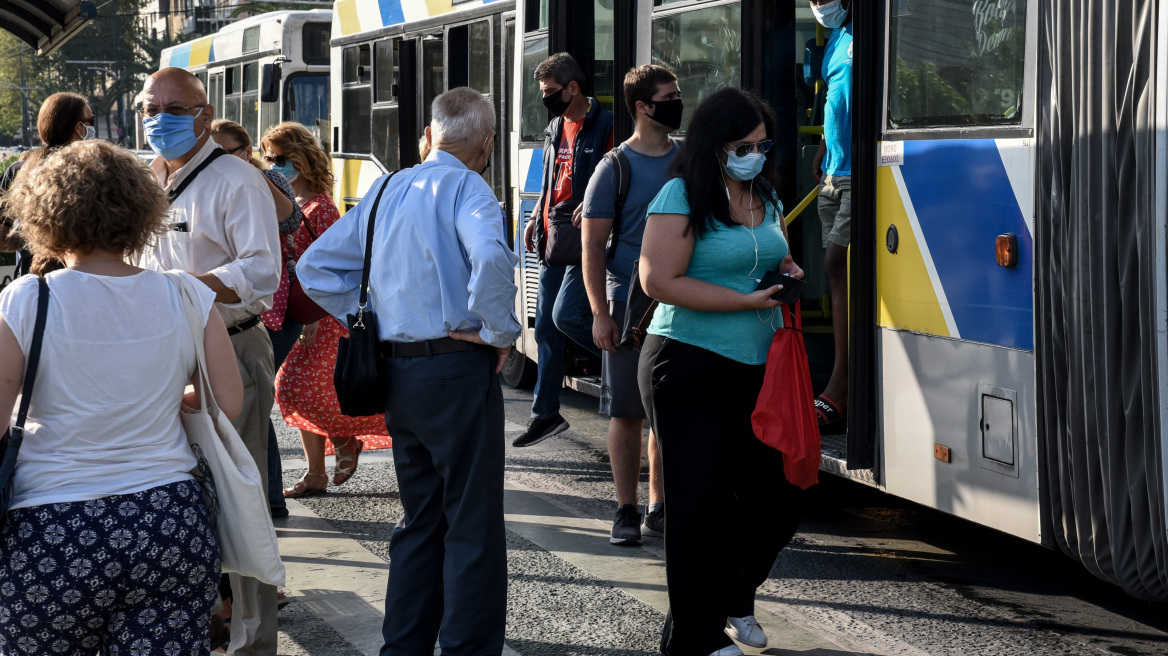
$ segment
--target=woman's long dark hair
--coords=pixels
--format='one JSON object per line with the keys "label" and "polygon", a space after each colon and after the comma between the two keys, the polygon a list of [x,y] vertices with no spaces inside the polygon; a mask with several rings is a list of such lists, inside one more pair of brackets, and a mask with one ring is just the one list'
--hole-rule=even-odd
{"label": "woman's long dark hair", "polygon": [[50,152],[79,138],[76,131],[77,125],[83,118],[87,102],[84,97],[74,93],[62,92],[49,96],[40,107],[37,120],[37,128],[44,147],[30,152],[24,160],[24,167],[30,167]]}
{"label": "woman's long dark hair", "polygon": [[[761,122],[765,125],[766,139],[774,140],[774,114],[767,104],[751,92],[731,87],[719,90],[704,99],[695,110],[679,152],[671,165],[670,175],[684,179],[690,208],[689,223],[686,234],[692,229],[698,237],[718,227],[717,223],[734,227],[724,185],[720,157],[726,144],[741,140],[755,130]],[[769,202],[777,208],[777,189],[779,185],[776,161],[777,149],[773,148],[765,155],[763,171],[753,180],[765,203]]]}

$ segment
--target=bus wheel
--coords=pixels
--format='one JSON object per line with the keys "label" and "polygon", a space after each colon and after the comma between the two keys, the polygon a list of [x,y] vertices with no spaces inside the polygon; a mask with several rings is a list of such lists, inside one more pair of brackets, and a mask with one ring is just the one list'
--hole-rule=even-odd
{"label": "bus wheel", "polygon": [[512,347],[501,373],[504,381],[511,387],[519,389],[533,389],[536,382],[537,376],[537,365],[516,348]]}

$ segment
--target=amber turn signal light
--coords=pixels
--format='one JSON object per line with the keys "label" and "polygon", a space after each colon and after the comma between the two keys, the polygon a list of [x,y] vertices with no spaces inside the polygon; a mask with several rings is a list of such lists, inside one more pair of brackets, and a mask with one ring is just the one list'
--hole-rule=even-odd
{"label": "amber turn signal light", "polygon": [[1018,261],[1018,243],[1017,236],[1011,232],[997,236],[996,241],[996,261],[999,266],[1007,268],[1016,268]]}

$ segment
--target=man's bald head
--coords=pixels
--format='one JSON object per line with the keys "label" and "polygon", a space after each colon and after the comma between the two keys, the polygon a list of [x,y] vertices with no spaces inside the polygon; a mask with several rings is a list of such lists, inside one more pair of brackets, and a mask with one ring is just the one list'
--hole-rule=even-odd
{"label": "man's bald head", "polygon": [[150,76],[147,81],[143,92],[144,99],[147,103],[162,106],[178,103],[185,106],[207,103],[207,94],[202,82],[193,74],[181,68],[169,67],[160,70]]}

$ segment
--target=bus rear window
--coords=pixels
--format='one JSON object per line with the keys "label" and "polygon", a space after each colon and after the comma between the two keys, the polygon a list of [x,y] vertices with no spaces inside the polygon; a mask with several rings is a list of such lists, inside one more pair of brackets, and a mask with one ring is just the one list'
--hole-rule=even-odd
{"label": "bus rear window", "polygon": [[909,129],[936,127],[997,126],[1020,124],[1024,82],[1027,0],[933,0],[908,3],[891,18],[889,74],[889,129]]}
{"label": "bus rear window", "polygon": [[329,65],[329,44],[331,33],[331,23],[305,23],[303,30],[303,58],[306,65]]}
{"label": "bus rear window", "polygon": [[721,88],[741,85],[741,30],[742,22],[740,4],[732,4],[655,17],[652,24],[652,63],[668,67],[677,74],[679,87],[684,98],[683,133],[697,105],[708,95]]}

